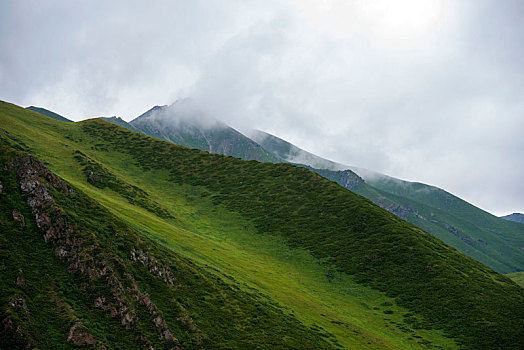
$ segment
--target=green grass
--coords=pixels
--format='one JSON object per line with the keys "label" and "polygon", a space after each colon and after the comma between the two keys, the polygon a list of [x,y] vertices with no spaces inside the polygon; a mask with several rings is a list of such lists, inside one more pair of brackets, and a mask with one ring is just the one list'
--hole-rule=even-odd
{"label": "green grass", "polygon": [[[36,155],[47,163],[51,169],[98,201],[130,226],[181,255],[193,259],[199,266],[242,290],[261,293],[285,308],[307,326],[317,325],[336,337],[338,343],[347,348],[423,348],[430,344],[450,349],[456,340],[472,348],[487,348],[508,345],[521,340],[523,292],[507,279],[450,248],[417,228],[378,208],[368,201],[306,170],[287,165],[260,164],[186,149],[129,132],[101,121],[92,121],[63,125],[3,103],[1,111],[2,124],[9,134],[3,137]],[[77,149],[119,180],[118,184],[142,189],[152,202],[161,204],[174,218],[161,217],[145,207],[129,201],[122,192],[111,188],[94,186],[74,156]],[[508,311],[505,305],[521,305]]]}
{"label": "green grass", "polygon": [[524,270],[523,272],[519,272],[506,274],[506,276],[513,280],[513,281],[519,285],[524,288]]}
{"label": "green grass", "polygon": [[355,188],[355,192],[363,194],[376,202],[377,196],[384,197],[405,208],[410,208],[407,220],[424,229],[466,254],[502,273],[521,271],[524,267],[524,225],[504,220],[488,213],[441,189],[420,183],[410,182],[389,178],[377,178],[366,182],[379,193],[367,196],[364,189]]}
{"label": "green grass", "polygon": [[[501,273],[520,271],[524,269],[524,226],[506,222],[476,207],[441,189],[420,183],[404,181],[376,173],[372,176],[368,176],[365,183],[352,172],[309,168],[321,175],[371,200],[376,204],[401,217],[471,257]],[[299,159],[307,165],[318,168],[339,168],[344,166],[306,152],[279,138],[259,131],[253,136],[262,146],[285,160]]]}
{"label": "green grass", "polygon": [[[62,230],[46,244],[33,219],[33,214],[26,202],[27,198],[20,193],[19,174],[27,169],[18,164],[36,164],[28,155],[14,151],[0,142],[0,180],[2,187],[0,206],[0,223],[3,229],[0,238],[1,275],[0,315],[2,320],[9,320],[11,327],[2,327],[0,331],[0,348],[24,348],[28,343],[41,348],[69,348],[74,346],[66,340],[71,327],[78,322],[98,341],[109,347],[130,349],[147,347],[170,348],[177,344],[161,339],[153,321],[160,314],[179,343],[186,349],[213,348],[221,349],[242,348],[279,349],[300,348],[331,349],[338,341],[320,328],[305,326],[294,317],[260,293],[233,288],[218,276],[196,265],[190,259],[182,258],[158,244],[142,236],[77,189],[58,185],[42,170],[36,177],[54,201],[43,209]],[[127,310],[134,310],[137,317],[129,326],[123,327],[119,317],[112,317],[109,312],[93,306],[101,295],[106,303],[119,309],[123,302]],[[148,268],[130,258],[132,251],[144,251],[150,259],[155,259],[154,266],[169,270],[174,280],[172,284],[165,282]],[[152,315],[145,304],[138,300],[147,294],[159,311]],[[25,225],[21,224],[12,217],[13,209],[23,213]],[[24,299],[23,308],[8,304],[18,298]],[[71,253],[65,258],[59,258],[56,252],[65,250]],[[86,265],[86,269],[72,267],[77,260]],[[108,272],[92,275],[91,271],[102,271],[101,266],[108,267]],[[15,283],[20,275],[25,279],[24,283]]]}

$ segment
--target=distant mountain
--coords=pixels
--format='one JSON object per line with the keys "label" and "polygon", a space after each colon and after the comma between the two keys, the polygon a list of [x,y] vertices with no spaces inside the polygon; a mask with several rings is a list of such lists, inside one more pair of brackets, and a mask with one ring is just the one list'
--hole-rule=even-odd
{"label": "distant mountain", "polygon": [[520,223],[524,223],[524,214],[520,213],[514,213],[512,214],[500,217],[502,219],[506,220]]}
{"label": "distant mountain", "polygon": [[115,116],[111,116],[113,117],[100,117],[100,119],[113,123],[133,131],[137,132],[141,132],[141,131],[130,124],[119,117]]}
{"label": "distant mountain", "polygon": [[31,106],[26,108],[27,109],[34,111],[59,121],[68,122],[74,122],[58,114],[48,110],[40,107]]}
{"label": "distant mountain", "polygon": [[425,230],[453,247],[502,273],[524,270],[524,229],[520,225],[500,219],[439,188],[425,184],[405,181],[369,170],[334,162],[315,155],[271,134],[259,130],[249,133],[250,139],[218,120],[205,114],[192,104],[191,100],[181,100],[170,106],[156,106],[129,123],[119,119],[111,118],[107,120],[138,132],[188,147],[245,159],[274,162],[286,162],[307,168],[369,199],[379,206]]}
{"label": "distant mountain", "polygon": [[177,101],[169,106],[155,106],[129,123],[133,127],[147,135],[163,139],[179,145],[202,150],[212,153],[227,155],[243,159],[277,163],[282,161],[279,157],[268,151],[252,140],[224,123],[208,115],[197,107],[190,99]]}
{"label": "distant mountain", "polygon": [[304,164],[317,169],[326,169],[338,171],[342,171],[350,168],[350,167],[339,163],[328,160],[313,154],[302,149],[282,139],[268,133],[258,130],[253,130],[249,135],[250,138],[268,150],[287,162],[292,163]]}
{"label": "distant mountain", "polygon": [[[524,228],[496,217],[439,188],[421,183],[405,181],[369,170],[334,162],[315,155],[271,134],[256,130],[249,135],[265,148],[288,162],[305,164],[321,175],[371,200],[376,204],[420,227],[462,252],[501,272],[519,271],[524,269]],[[341,169],[351,169],[361,181],[348,181],[341,177]]]}

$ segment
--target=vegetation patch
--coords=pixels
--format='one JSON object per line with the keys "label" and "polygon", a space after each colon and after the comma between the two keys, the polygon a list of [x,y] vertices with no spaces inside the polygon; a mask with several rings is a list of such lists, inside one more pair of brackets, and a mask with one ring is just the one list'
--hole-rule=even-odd
{"label": "vegetation patch", "polygon": [[108,188],[118,193],[129,201],[129,203],[137,205],[163,218],[174,219],[168,210],[164,209],[161,205],[150,199],[148,193],[138,187],[129,184],[120,179],[100,164],[78,150],[73,152],[75,158],[81,166],[83,171],[86,176],[88,182],[94,186],[100,188]]}

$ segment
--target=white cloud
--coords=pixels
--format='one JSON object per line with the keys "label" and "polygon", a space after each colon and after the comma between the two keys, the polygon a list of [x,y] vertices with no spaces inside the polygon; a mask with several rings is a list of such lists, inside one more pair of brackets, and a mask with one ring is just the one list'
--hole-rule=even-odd
{"label": "white cloud", "polygon": [[522,69],[524,47],[523,2],[409,0],[389,1],[315,1],[199,1],[111,2],[103,4],[85,1],[20,1],[0,4],[0,98],[22,105],[41,105],[73,119],[102,115],[118,115],[129,121],[154,105],[170,104],[178,98],[191,97],[210,113],[239,128],[257,127],[289,140],[309,151],[339,162],[372,169],[399,177],[438,185],[496,214],[524,210],[524,167],[521,163],[523,150],[524,75]]}

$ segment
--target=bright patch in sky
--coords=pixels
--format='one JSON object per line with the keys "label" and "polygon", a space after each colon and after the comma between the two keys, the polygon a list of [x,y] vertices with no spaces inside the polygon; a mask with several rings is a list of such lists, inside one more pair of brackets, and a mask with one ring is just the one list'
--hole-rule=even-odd
{"label": "bright patch in sky", "polygon": [[446,5],[444,1],[430,0],[398,0],[394,1],[384,0],[379,1],[362,1],[362,11],[368,20],[371,26],[375,27],[376,35],[395,44],[418,39],[423,39],[437,29],[444,18],[445,9]]}

